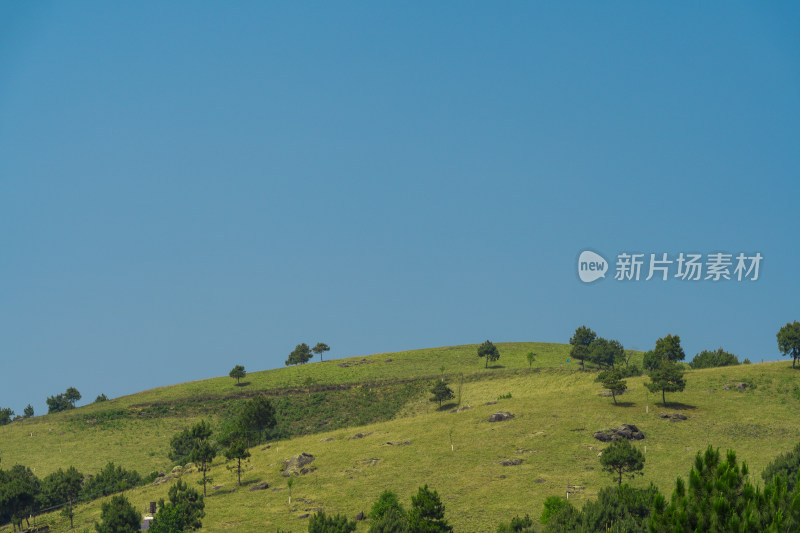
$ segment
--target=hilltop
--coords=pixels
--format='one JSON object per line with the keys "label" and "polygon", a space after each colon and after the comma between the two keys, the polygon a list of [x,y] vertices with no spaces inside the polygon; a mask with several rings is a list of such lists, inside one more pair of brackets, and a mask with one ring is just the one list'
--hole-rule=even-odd
{"label": "hilltop", "polygon": [[[60,467],[75,466],[86,475],[98,471],[110,460],[143,473],[171,471],[172,465],[166,456],[171,436],[203,417],[215,424],[232,413],[245,398],[261,393],[271,396],[281,418],[279,429],[285,437],[251,449],[252,456],[240,487],[220,456],[213,465],[214,486],[207,499],[204,530],[274,531],[278,527],[298,533],[307,530],[305,515],[319,509],[351,516],[367,510],[383,489],[394,489],[406,505],[418,486],[426,483],[439,491],[452,524],[460,532],[494,531],[498,523],[518,513],[539,517],[545,497],[570,493],[570,499],[581,502],[612,482],[608,474],[601,472],[597,455],[605,445],[592,437],[595,431],[634,423],[646,436],[638,445],[647,446],[644,476],[632,482],[639,487],[653,482],[668,495],[677,474],[685,475],[695,454],[708,445],[735,449],[756,476],[777,455],[795,446],[800,429],[795,412],[800,402],[800,380],[785,362],[686,371],[686,392],[668,395],[667,410],[643,387],[646,377],[628,378],[628,391],[616,406],[602,392],[593,372],[580,372],[575,362],[568,362],[569,345],[537,343],[498,343],[502,358],[487,370],[471,345],[372,355],[249,373],[240,387],[228,376],[155,389],[57,414],[37,417],[0,428],[3,468],[17,463],[32,467],[39,478]],[[280,470],[284,460],[301,453],[313,454],[315,470],[298,478],[291,507]],[[461,406],[472,407],[456,413],[430,402],[428,389],[441,375],[461,391]],[[136,488],[125,494],[139,508],[166,495],[169,484]],[[99,518],[101,500],[77,508],[75,522],[79,531]],[[500,408],[516,416],[507,422],[488,423],[489,416]],[[663,413],[682,413],[688,420],[672,422],[659,416]],[[54,531],[65,530],[64,520],[53,514]],[[525,353],[536,352],[537,360],[529,369]],[[254,483],[269,483],[267,490],[250,491]],[[508,459],[522,459],[521,465],[502,466]],[[730,384],[747,383],[744,392]],[[197,472],[183,477],[196,482]]]}

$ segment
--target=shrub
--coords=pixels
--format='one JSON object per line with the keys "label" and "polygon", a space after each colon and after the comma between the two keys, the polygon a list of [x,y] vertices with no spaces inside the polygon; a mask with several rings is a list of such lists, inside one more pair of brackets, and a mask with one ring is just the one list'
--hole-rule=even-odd
{"label": "shrub", "polygon": [[719,348],[715,351],[711,351],[705,350],[695,355],[693,359],[688,365],[693,369],[698,369],[716,367],[739,365],[738,357]]}

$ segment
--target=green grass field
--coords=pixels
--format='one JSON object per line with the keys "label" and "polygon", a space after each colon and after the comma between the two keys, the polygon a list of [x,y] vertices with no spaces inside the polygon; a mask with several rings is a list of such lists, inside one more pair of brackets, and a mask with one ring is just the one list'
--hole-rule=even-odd
{"label": "green grass field", "polygon": [[[202,417],[216,421],[245,396],[264,391],[271,395],[295,416],[306,417],[314,423],[293,422],[285,428],[298,436],[253,448],[241,488],[221,457],[214,462],[203,530],[272,531],[279,527],[297,533],[308,530],[305,515],[319,509],[352,517],[368,509],[383,489],[395,490],[407,506],[417,487],[425,483],[438,490],[457,532],[490,532],[517,513],[538,518],[546,496],[569,494],[578,504],[612,482],[610,475],[600,470],[598,455],[604,444],[592,438],[594,431],[628,423],[637,425],[647,437],[635,445],[647,448],[644,475],[632,482],[639,487],[653,482],[669,495],[677,475],[686,475],[696,452],[711,444],[722,449],[733,448],[755,476],[777,455],[794,447],[800,434],[796,412],[800,404],[800,375],[786,362],[686,371],[686,391],[667,395],[667,409],[643,385],[645,377],[627,379],[629,390],[615,407],[610,397],[602,397],[593,372],[580,372],[574,361],[567,363],[568,345],[533,343],[498,344],[502,355],[495,367],[485,371],[473,345],[375,355],[248,374],[245,387],[236,387],[230,378],[218,378],[156,389],[55,415],[42,416],[0,428],[0,449],[5,467],[18,463],[33,467],[40,478],[59,467],[73,465],[86,474],[99,470],[109,459],[145,474],[154,470],[169,472],[172,466],[166,456],[170,436]],[[437,409],[426,390],[441,368],[455,389],[464,374],[460,405],[473,407],[458,413]],[[316,470],[296,479],[291,506],[280,462],[302,452],[314,454]],[[165,496],[170,483],[127,491],[126,495],[138,508]],[[90,527],[100,514],[100,500],[76,509],[76,531]],[[348,421],[331,430],[310,412],[324,403],[328,419],[343,416]],[[51,523],[54,531],[68,531],[68,522],[55,514],[36,519]],[[515,419],[489,424],[488,416],[500,409],[513,412]],[[682,412],[690,419],[674,423],[659,417],[661,412]],[[751,385],[748,391],[722,390],[725,385],[745,381]],[[529,350],[539,354],[531,370],[524,356]],[[266,481],[271,485],[267,490],[249,491],[251,484]],[[523,459],[519,466],[501,466],[501,459]],[[339,363],[370,361],[343,369]],[[183,477],[194,483],[200,476],[192,472]],[[351,440],[357,432],[367,436]],[[364,521],[358,531],[369,529]]]}

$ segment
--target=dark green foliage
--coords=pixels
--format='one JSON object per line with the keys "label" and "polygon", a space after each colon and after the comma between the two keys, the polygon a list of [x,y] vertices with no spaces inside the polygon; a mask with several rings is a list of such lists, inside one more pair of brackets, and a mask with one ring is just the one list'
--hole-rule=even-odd
{"label": "dark green foliage", "polygon": [[319,511],[312,516],[309,520],[308,533],[350,533],[356,531],[356,522],[348,520],[346,516],[342,515],[328,516],[323,511]]}
{"label": "dark green foliage", "polygon": [[30,418],[34,416],[34,409],[29,403],[25,408],[23,412],[23,417],[26,418]]}
{"label": "dark green foliage", "polygon": [[561,500],[562,504],[558,511],[550,515],[545,531],[552,532],[593,532],[598,531],[620,533],[646,532],[654,499],[659,492],[652,484],[646,489],[637,489],[624,484],[616,487],[606,487],[600,491],[596,500],[587,502],[579,512],[565,500],[555,497],[549,497]]}
{"label": "dark green foliage", "polygon": [[369,529],[369,533],[409,533],[409,525],[407,515],[397,508],[389,508],[382,517],[372,522]]}
{"label": "dark green foliage", "polygon": [[240,365],[235,365],[229,373],[229,377],[236,379],[237,384],[239,384],[241,379],[246,376],[246,371],[244,366]]}
{"label": "dark green foliage", "polygon": [[652,392],[662,391],[662,402],[666,408],[665,392],[678,392],[683,391],[685,387],[684,372],[676,363],[668,362],[662,362],[657,369],[652,371],[650,375],[651,382],[644,385]]}
{"label": "dark green foliage", "polygon": [[74,405],[78,401],[82,398],[81,394],[77,389],[73,387],[69,387],[66,391],[64,395],[67,400]]}
{"label": "dark green foliage", "polygon": [[261,438],[263,433],[275,427],[277,422],[274,409],[270,400],[263,396],[258,396],[247,401],[242,407],[238,417],[240,425],[244,431],[249,445],[251,435],[258,435],[258,442],[261,443]]}
{"label": "dark green foliage", "polygon": [[534,362],[535,362],[536,355],[534,352],[530,352],[526,354],[526,359],[529,364],[529,368],[531,368],[533,363]]}
{"label": "dark green foliage", "polygon": [[604,388],[610,390],[612,394],[612,399],[616,405],[616,395],[624,393],[627,387],[626,381],[622,377],[622,372],[619,370],[609,370],[599,373],[597,380],[602,384]]}
{"label": "dark green foliage", "polygon": [[656,356],[657,357],[664,361],[676,362],[685,360],[685,354],[683,349],[680,344],[680,336],[668,334],[664,337],[657,340],[653,351]]}
{"label": "dark green foliage", "polygon": [[430,491],[426,483],[425,487],[420,487],[416,496],[412,496],[412,506],[408,514],[409,530],[412,533],[435,533],[452,532],[453,528],[447,522],[444,515],[445,507],[440,500],[437,490]]}
{"label": "dark green foliage", "polygon": [[95,523],[95,528],[98,533],[137,533],[140,529],[142,517],[123,495],[120,495],[112,497],[111,500],[102,504],[101,523]]}
{"label": "dark green foliage", "polygon": [[303,364],[309,361],[312,357],[311,349],[309,347],[306,343],[301,343],[291,352],[285,364],[288,366],[298,364]]}
{"label": "dark green foliage", "polygon": [[135,470],[129,471],[120,466],[116,466],[113,462],[109,462],[100,473],[86,480],[81,491],[80,499],[86,501],[123,491],[142,484],[142,477]]}
{"label": "dark green foliage", "polygon": [[488,367],[489,360],[493,362],[498,360],[500,356],[499,350],[497,348],[493,343],[487,340],[479,346],[477,350],[477,356],[480,358],[485,358],[485,368],[489,368]]}
{"label": "dark green foliage", "polygon": [[778,331],[777,336],[777,340],[779,349],[784,356],[791,356],[793,360],[793,364],[792,368],[795,368],[795,364],[800,355],[800,322],[796,321],[792,323],[788,323]]}
{"label": "dark green foliage", "polygon": [[204,507],[204,499],[194,488],[189,488],[185,482],[179,481],[168,490],[169,502],[160,501],[158,511],[150,528],[153,533],[175,533],[200,529],[202,525],[201,519],[205,516]]}
{"label": "dark green foliage", "polygon": [[47,398],[46,402],[48,406],[48,413],[54,413],[63,411],[68,410],[74,408],[73,404],[69,402],[63,394],[59,394],[55,396],[51,396]]}
{"label": "dark green foliage", "polygon": [[81,395],[79,391],[73,387],[69,387],[66,392],[55,396],[51,396],[47,398],[46,402],[48,406],[48,413],[54,413],[72,409],[74,408],[77,401],[81,399]]}
{"label": "dark green foliage", "polygon": [[40,499],[41,507],[47,508],[65,504],[64,510],[65,510],[64,516],[72,520],[72,510],[81,493],[84,476],[73,467],[69,467],[66,471],[60,468],[47,476],[41,481],[42,492]]}
{"label": "dark green foliage", "polygon": [[688,486],[679,476],[669,506],[660,494],[654,501],[654,510],[649,527],[653,532],[679,531],[700,531],[712,533],[720,533],[732,531],[765,531],[759,509],[763,509],[763,494],[747,480],[748,470],[746,464],[738,465],[734,451],[728,451],[725,460],[721,462],[719,451],[709,446],[705,452],[697,454],[694,465],[689,474]]}
{"label": "dark green foliage", "polygon": [[203,495],[206,496],[206,486],[208,482],[207,472],[210,470],[213,460],[217,454],[217,449],[215,445],[209,441],[212,432],[209,424],[203,421],[193,426],[191,433],[195,441],[195,445],[190,454],[190,459],[203,474],[201,483],[203,487]]}
{"label": "dark green foliage", "polygon": [[322,362],[322,356],[324,352],[329,351],[330,351],[330,347],[326,344],[321,342],[316,344],[312,350],[315,354],[319,355],[320,359],[320,362]]}
{"label": "dark green foliage", "polygon": [[169,459],[177,464],[184,465],[191,461],[190,456],[195,444],[194,438],[192,436],[191,431],[187,428],[172,437],[170,441],[170,450],[168,454]]}
{"label": "dark green foliage", "polygon": [[617,340],[608,340],[598,336],[589,346],[589,360],[600,367],[613,368],[617,362],[622,362],[625,358],[625,354],[623,346]]}
{"label": "dark green foliage", "polygon": [[651,372],[668,363],[676,363],[685,359],[685,354],[683,349],[680,344],[680,337],[676,335],[669,335],[657,340],[655,347],[652,351],[649,351],[644,354],[643,365],[646,371]]}
{"label": "dark green foliage", "polygon": [[14,411],[9,408],[0,408],[0,426],[9,424],[14,416]]}
{"label": "dark green foliage", "polygon": [[619,439],[612,442],[608,447],[604,449],[600,458],[600,462],[604,470],[610,472],[618,481],[621,486],[623,474],[632,478],[636,475],[642,475],[645,459],[643,454],[637,449],[626,439]]}
{"label": "dark green foliage", "polygon": [[620,368],[619,370],[623,378],[641,376],[643,372],[635,363],[626,366],[625,368]]}
{"label": "dark green foliage", "polygon": [[97,396],[94,403],[98,403],[107,401],[108,399],[108,397],[103,393],[101,393],[101,394]]}
{"label": "dark green foliage", "polygon": [[405,511],[400,503],[396,494],[389,490],[384,490],[379,497],[378,500],[374,503],[368,516],[374,520],[378,520],[384,517],[389,511],[393,510],[397,511],[401,514],[405,515]]}
{"label": "dark green foliage", "polygon": [[235,468],[237,474],[238,484],[241,485],[242,460],[245,460],[251,456],[250,452],[244,439],[234,440],[225,450],[224,455],[229,460],[234,460],[238,462]]}
{"label": "dark green foliage", "polygon": [[27,517],[37,509],[41,491],[41,483],[29,468],[19,465],[15,465],[7,471],[0,470],[0,524],[10,521],[15,524],[20,525],[23,518]]}
{"label": "dark green foliage", "polygon": [[657,369],[660,365],[661,361],[652,350],[644,353],[643,358],[643,368],[646,372],[650,372]]}
{"label": "dark green foliage", "polygon": [[590,358],[589,347],[597,337],[596,332],[585,326],[579,326],[576,330],[574,335],[570,338],[569,342],[572,346],[570,354],[571,358],[581,361],[581,366],[584,370],[585,368],[584,362]]}
{"label": "dark green foliage", "polygon": [[745,358],[742,362],[741,364],[752,364],[749,358]]}
{"label": "dark green foliage", "polygon": [[526,514],[524,518],[516,516],[507,524],[503,523],[498,526],[497,533],[533,533],[534,531],[532,519]]}
{"label": "dark green foliage", "polygon": [[439,407],[441,407],[443,401],[449,400],[455,398],[454,392],[450,389],[445,381],[441,380],[437,380],[433,387],[430,391],[433,395],[430,401],[439,403]]}
{"label": "dark green foliage", "polygon": [[716,367],[739,365],[740,363],[737,357],[731,353],[725,352],[721,347],[715,351],[704,350],[694,356],[689,365],[692,369],[698,369]]}
{"label": "dark green foliage", "polygon": [[788,491],[791,492],[795,490],[798,474],[800,471],[800,444],[797,444],[793,450],[782,454],[775,458],[765,469],[762,473],[762,477],[765,482],[771,482],[776,475],[782,477],[786,482]]}
{"label": "dark green foliage", "polygon": [[556,496],[549,496],[544,501],[542,514],[540,518],[540,523],[544,524],[548,524],[553,517],[557,515],[563,510],[565,506],[569,505],[566,499]]}
{"label": "dark green foliage", "polygon": [[573,336],[570,338],[569,343],[573,346],[580,346],[578,345],[588,346],[597,338],[597,334],[591,329],[584,325],[577,328]]}

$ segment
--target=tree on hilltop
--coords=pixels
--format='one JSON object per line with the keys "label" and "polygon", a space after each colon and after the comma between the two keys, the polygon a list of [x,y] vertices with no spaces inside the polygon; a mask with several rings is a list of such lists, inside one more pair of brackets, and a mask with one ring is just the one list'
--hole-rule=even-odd
{"label": "tree on hilltop", "polygon": [[299,364],[303,364],[309,361],[312,357],[311,350],[306,343],[301,343],[291,352],[286,362],[285,361],[286,366],[294,365]]}
{"label": "tree on hilltop", "polygon": [[800,322],[796,321],[792,323],[788,323],[778,331],[777,336],[778,347],[784,356],[791,356],[793,359],[793,363],[792,368],[795,368],[795,364],[798,358],[800,358]]}
{"label": "tree on hilltop", "polygon": [[229,373],[229,377],[236,379],[237,385],[240,384],[240,380],[246,376],[245,366],[239,365],[235,365]]}
{"label": "tree on hilltop", "polygon": [[585,366],[584,362],[590,358],[589,347],[597,337],[597,334],[592,330],[586,326],[581,326],[576,329],[574,335],[570,338],[569,342],[572,347],[570,353],[570,357],[581,362],[581,369],[585,371]]}
{"label": "tree on hilltop", "polygon": [[320,362],[322,362],[322,356],[324,352],[329,351],[330,351],[330,347],[326,344],[321,342],[316,344],[312,350],[315,354],[319,355],[320,359]]}
{"label": "tree on hilltop", "polygon": [[499,350],[497,348],[491,341],[487,340],[479,346],[477,350],[477,356],[480,358],[485,356],[485,368],[489,369],[488,368],[489,360],[493,362],[498,360],[500,356]]}

